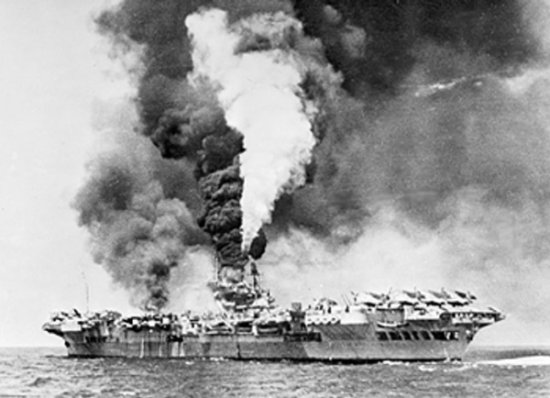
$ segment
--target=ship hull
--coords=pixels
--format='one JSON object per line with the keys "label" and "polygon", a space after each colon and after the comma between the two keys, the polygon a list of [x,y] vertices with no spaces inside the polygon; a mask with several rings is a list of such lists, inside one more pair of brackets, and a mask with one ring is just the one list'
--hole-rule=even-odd
{"label": "ship hull", "polygon": [[180,336],[175,342],[167,331],[148,330],[136,331],[127,330],[106,338],[91,338],[84,332],[66,332],[62,334],[70,357],[108,357],[153,358],[211,359],[222,358],[236,360],[284,360],[307,361],[363,362],[394,361],[440,361],[461,359],[468,346],[466,336],[462,332],[456,340],[437,341],[432,339],[418,340],[381,341],[372,337],[368,327],[361,325],[326,325],[315,328],[314,334],[300,335],[207,334]]}

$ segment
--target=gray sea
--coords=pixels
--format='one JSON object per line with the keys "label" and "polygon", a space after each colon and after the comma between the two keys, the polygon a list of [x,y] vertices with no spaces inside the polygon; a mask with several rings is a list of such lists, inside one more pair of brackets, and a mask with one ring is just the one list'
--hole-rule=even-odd
{"label": "gray sea", "polygon": [[207,361],[136,359],[75,359],[66,357],[64,348],[1,348],[0,353],[0,397],[257,397],[515,397],[550,397],[550,348],[472,348],[462,362],[444,363],[384,363],[365,365],[326,364],[320,363]]}

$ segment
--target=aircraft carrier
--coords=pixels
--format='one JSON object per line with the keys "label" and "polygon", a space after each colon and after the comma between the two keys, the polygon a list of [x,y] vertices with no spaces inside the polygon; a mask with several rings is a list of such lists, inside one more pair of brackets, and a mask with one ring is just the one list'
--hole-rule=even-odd
{"label": "aircraft carrier", "polygon": [[294,302],[289,309],[277,306],[268,291],[246,282],[231,285],[218,285],[216,295],[221,311],[199,314],[188,312],[180,314],[168,313],[151,313],[125,317],[113,311],[83,314],[76,310],[54,313],[42,329],[63,338],[70,357],[115,357],[258,360],[333,361],[337,362],[432,361],[460,360],[477,332],[482,328],[504,319],[504,315],[494,307],[480,308],[475,306],[476,297],[468,292],[446,290],[434,291],[397,291],[385,293],[352,292],[339,302],[328,298],[316,300],[306,307]]}

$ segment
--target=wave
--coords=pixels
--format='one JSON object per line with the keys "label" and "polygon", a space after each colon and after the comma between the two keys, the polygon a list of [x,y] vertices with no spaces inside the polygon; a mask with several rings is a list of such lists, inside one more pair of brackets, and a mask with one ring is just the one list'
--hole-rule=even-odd
{"label": "wave", "polygon": [[34,381],[29,384],[29,386],[34,387],[41,387],[53,381],[54,380],[50,377],[36,377]]}
{"label": "wave", "polygon": [[550,366],[550,356],[544,355],[538,356],[529,356],[507,359],[491,360],[477,362],[480,364],[492,365],[507,366]]}

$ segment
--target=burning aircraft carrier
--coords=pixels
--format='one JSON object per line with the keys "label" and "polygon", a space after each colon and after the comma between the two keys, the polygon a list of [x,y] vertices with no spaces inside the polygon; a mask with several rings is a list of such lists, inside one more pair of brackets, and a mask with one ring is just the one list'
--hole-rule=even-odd
{"label": "burning aircraft carrier", "polygon": [[[523,72],[541,61],[540,44],[526,18],[530,6],[520,1],[269,0],[253,1],[198,0],[125,0],[95,18],[100,32],[112,42],[113,53],[134,63],[127,69],[136,85],[134,102],[138,115],[133,131],[119,133],[116,148],[90,163],[90,175],[74,202],[81,225],[90,231],[93,256],[147,315],[128,317],[112,312],[81,314],[77,311],[56,313],[44,329],[64,338],[70,355],[99,356],[270,358],[355,360],[460,358],[477,331],[504,318],[499,310],[474,308],[474,296],[458,291],[404,291],[387,294],[352,293],[342,303],[328,299],[282,309],[256,279],[268,262],[273,268],[283,254],[295,259],[299,256],[281,249],[297,232],[335,252],[336,262],[366,234],[388,227],[415,243],[432,240],[453,277],[485,273],[503,285],[515,263],[540,265],[549,244],[545,214],[550,196],[545,176],[550,167],[543,143],[548,143],[540,92],[520,93],[532,89]],[[219,307],[219,312],[173,313],[172,301],[176,283],[184,284],[197,250],[213,259],[216,276],[208,285]],[[379,216],[389,209],[395,217],[380,228]],[[478,284],[485,296],[491,286]],[[518,139],[518,132],[525,132],[530,139]],[[522,230],[509,236],[501,232]]]}
{"label": "burning aircraft carrier", "polygon": [[114,311],[83,314],[77,311],[55,313],[43,327],[45,331],[63,338],[70,357],[115,357],[262,360],[281,360],[347,362],[373,362],[386,360],[407,361],[431,361],[460,360],[477,332],[482,328],[493,324],[505,318],[500,311],[492,307],[480,309],[473,306],[475,298],[471,293],[444,291],[402,291],[380,294],[369,292],[351,293],[342,304],[328,298],[320,299],[303,308],[300,303],[295,303],[288,309],[278,306],[267,290],[261,289],[254,277],[253,286],[245,282],[217,287],[217,298],[221,310],[216,313],[152,313],[140,316],[125,317]]}

